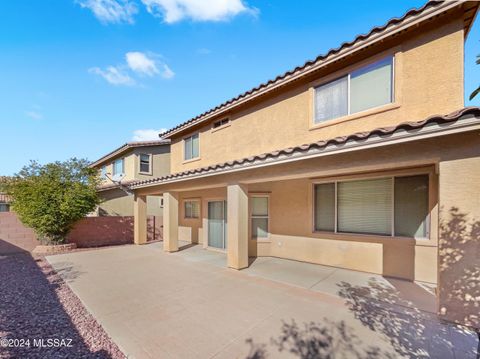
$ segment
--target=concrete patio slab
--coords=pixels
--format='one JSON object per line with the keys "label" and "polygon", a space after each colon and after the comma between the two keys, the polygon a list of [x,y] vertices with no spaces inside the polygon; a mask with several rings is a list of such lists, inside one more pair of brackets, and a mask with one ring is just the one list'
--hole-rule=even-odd
{"label": "concrete patio slab", "polygon": [[478,343],[475,334],[467,330],[439,322],[433,314],[428,312],[432,294],[412,283],[387,279],[369,274],[272,258],[257,258],[247,270],[237,271],[225,268],[225,255],[193,246],[173,254],[164,253],[160,243],[141,246],[130,246],[52,256],[47,259],[126,354],[133,358],[293,358],[292,350],[305,351],[307,347],[316,349],[315,355],[322,357],[334,350],[342,352],[346,358],[421,357],[437,357],[441,351],[442,358],[475,357]]}

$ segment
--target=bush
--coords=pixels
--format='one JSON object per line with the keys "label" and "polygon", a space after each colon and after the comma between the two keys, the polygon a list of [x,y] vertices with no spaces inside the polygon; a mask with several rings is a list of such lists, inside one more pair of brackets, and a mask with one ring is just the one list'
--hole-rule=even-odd
{"label": "bush", "polygon": [[43,165],[33,161],[14,176],[5,180],[2,186],[6,193],[12,197],[11,207],[17,214],[22,223],[34,230],[42,243],[53,244],[64,243],[67,235],[74,223],[94,210],[99,201],[96,191],[96,187],[99,181],[97,169],[89,168],[87,160],[73,158],[64,162],[56,162]]}

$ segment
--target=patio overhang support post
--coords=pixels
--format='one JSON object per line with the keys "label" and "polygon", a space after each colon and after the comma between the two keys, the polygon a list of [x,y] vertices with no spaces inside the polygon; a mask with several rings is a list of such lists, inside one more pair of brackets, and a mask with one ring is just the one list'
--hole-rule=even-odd
{"label": "patio overhang support post", "polygon": [[145,244],[147,241],[147,204],[145,195],[139,195],[135,194],[134,197],[134,243],[138,245],[139,244]]}
{"label": "patio overhang support post", "polygon": [[227,185],[227,260],[229,268],[238,269],[242,269],[248,267],[248,186],[241,184]]}
{"label": "patio overhang support post", "polygon": [[167,252],[174,252],[178,251],[178,217],[179,213],[178,206],[178,194],[174,192],[165,192],[163,195],[164,201],[163,218],[164,224],[163,242],[164,250]]}

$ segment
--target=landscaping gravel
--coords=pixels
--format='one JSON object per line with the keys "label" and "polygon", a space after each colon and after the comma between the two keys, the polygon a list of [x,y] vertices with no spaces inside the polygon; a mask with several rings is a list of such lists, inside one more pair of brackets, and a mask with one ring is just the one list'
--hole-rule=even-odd
{"label": "landscaping gravel", "polygon": [[19,255],[0,256],[0,358],[126,358],[115,343],[111,340],[103,329],[87,311],[80,301],[44,258],[33,258],[28,254],[17,254]]}

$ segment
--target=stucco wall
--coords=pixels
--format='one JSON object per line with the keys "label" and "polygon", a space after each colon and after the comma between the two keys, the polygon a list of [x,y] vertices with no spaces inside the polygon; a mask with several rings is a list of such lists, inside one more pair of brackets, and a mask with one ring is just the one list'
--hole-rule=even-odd
{"label": "stucco wall", "polygon": [[439,298],[440,314],[447,319],[480,328],[480,157],[472,158],[458,159],[441,162],[439,167],[440,177],[440,214],[439,261]]}
{"label": "stucco wall", "polygon": [[[134,202],[133,195],[128,195],[120,189],[113,189],[99,192],[99,195],[103,202],[99,206],[99,216],[133,216],[133,204]],[[147,215],[154,216],[163,216],[163,208],[161,205],[161,196],[147,196]]]}
{"label": "stucco wall", "polygon": [[[200,160],[183,162],[183,137],[195,133],[198,129],[172,139],[171,152],[172,169],[173,173],[292,146],[390,125],[406,121],[420,120],[437,113],[445,114],[463,107],[463,47],[464,41],[463,24],[461,20],[450,20],[443,18],[441,22],[432,22],[426,27],[420,27],[415,30],[415,35],[399,36],[394,42],[390,41],[365,51],[355,58],[351,58],[348,63],[340,63],[317,74],[315,78],[297,82],[294,88],[287,88],[276,94],[229,114],[231,125],[219,130],[212,131],[211,123],[200,128]],[[313,105],[313,87],[324,81],[329,81],[370,61],[388,54],[395,54],[395,103],[370,111],[327,122],[319,128],[312,129]]]}
{"label": "stucco wall", "polygon": [[[438,217],[439,203],[450,198],[456,203],[468,203],[467,210],[480,208],[478,204],[478,168],[474,164],[480,157],[480,138],[477,130],[469,133],[444,136],[432,139],[339,155],[313,159],[259,169],[171,184],[148,189],[152,191],[179,190],[180,203],[179,234],[180,239],[191,240],[192,233],[198,233],[198,241],[206,245],[207,199],[226,199],[226,185],[237,181],[248,184],[249,193],[270,193],[270,226],[271,236],[268,242],[250,241],[250,255],[282,257],[364,271],[413,280],[438,283]],[[414,173],[427,170],[430,175],[430,240],[360,235],[315,233],[313,227],[312,185],[317,179],[363,177],[381,173],[385,175],[404,173]],[[182,215],[182,198],[202,198],[202,220],[185,220]],[[450,172],[450,183],[447,187],[444,180],[439,182],[439,176],[445,175],[446,163],[457,164]],[[454,184],[457,176],[462,178],[460,185]],[[200,186],[208,187],[203,190],[188,190]],[[304,178],[285,179],[296,176]],[[208,188],[217,184],[218,188]]]}

